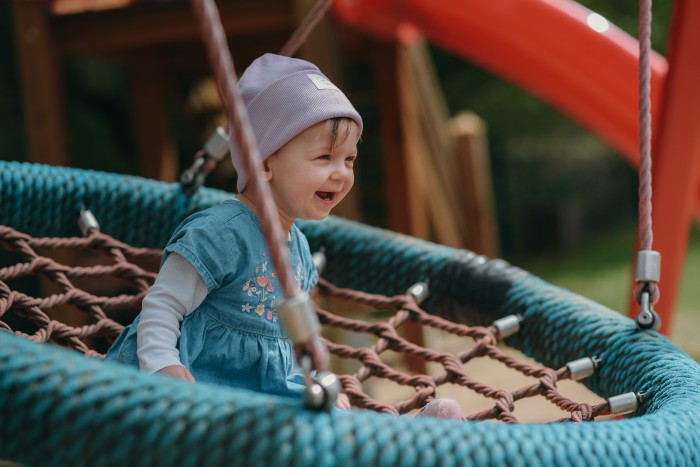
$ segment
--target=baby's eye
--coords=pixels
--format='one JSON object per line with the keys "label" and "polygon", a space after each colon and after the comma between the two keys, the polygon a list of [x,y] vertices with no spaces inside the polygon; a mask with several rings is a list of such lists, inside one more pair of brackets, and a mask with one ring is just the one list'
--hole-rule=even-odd
{"label": "baby's eye", "polygon": [[356,159],[356,156],[349,156],[345,158],[345,161],[350,163],[354,163]]}
{"label": "baby's eye", "polygon": [[319,156],[318,159],[323,160],[330,160],[330,155],[326,154]]}

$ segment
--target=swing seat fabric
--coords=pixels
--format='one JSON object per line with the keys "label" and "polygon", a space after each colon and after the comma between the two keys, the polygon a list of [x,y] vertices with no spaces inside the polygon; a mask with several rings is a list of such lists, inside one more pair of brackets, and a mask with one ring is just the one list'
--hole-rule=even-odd
{"label": "swing seat fabric", "polygon": [[[0,330],[0,458],[32,465],[311,465],[315,466],[358,465],[700,465],[700,366],[663,336],[652,331],[636,331],[634,321],[596,303],[549,284],[507,263],[333,217],[321,222],[298,222],[314,251],[323,248],[329,263],[323,276],[338,286],[384,295],[402,294],[413,283],[429,279],[431,291],[423,309],[454,321],[482,325],[509,314],[523,315],[521,330],[505,342],[548,367],[557,368],[581,357],[601,356],[602,366],[583,383],[603,398],[629,392],[645,393],[636,413],[616,420],[578,423],[519,424],[399,417],[362,410],[315,412],[303,408],[302,401],[205,384],[192,384],[108,363],[51,345],[39,344]],[[162,248],[178,223],[188,215],[231,197],[230,193],[205,188],[188,197],[179,186],[130,176],[13,162],[0,162],[0,223],[35,237],[80,237],[76,220],[82,205],[94,212],[102,231],[123,242],[140,247]],[[7,292],[0,289],[0,300],[7,300]]]}

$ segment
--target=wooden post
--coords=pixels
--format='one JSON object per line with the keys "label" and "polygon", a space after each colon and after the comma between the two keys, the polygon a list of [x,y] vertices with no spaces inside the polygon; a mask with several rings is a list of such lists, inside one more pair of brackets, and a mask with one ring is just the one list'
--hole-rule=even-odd
{"label": "wooden post", "polygon": [[400,54],[399,88],[401,89],[401,114],[404,121],[407,150],[413,170],[412,182],[421,190],[436,240],[443,244],[455,247],[464,247],[467,235],[466,221],[461,210],[464,198],[461,192],[458,167],[453,142],[448,132],[448,113],[430,62],[425,43],[409,30],[409,33],[401,37],[403,45]]}
{"label": "wooden post", "polygon": [[428,238],[429,230],[426,209],[420,206],[423,202],[422,197],[415,186],[411,186],[410,171],[406,157],[407,143],[405,139],[406,133],[400,111],[400,100],[398,86],[398,47],[393,43],[377,42],[372,51],[372,56],[379,116],[382,159],[384,178],[384,189],[387,206],[388,228],[394,231],[412,235],[422,238]]}
{"label": "wooden post", "polygon": [[496,221],[491,172],[488,154],[486,135],[486,126],[483,120],[471,112],[462,112],[450,120],[450,132],[455,141],[457,160],[460,167],[459,174],[463,182],[462,186],[465,191],[463,214],[465,218],[468,231],[466,247],[477,253],[492,257],[499,257],[498,236],[498,230]]}
{"label": "wooden post", "polygon": [[29,152],[29,161],[54,165],[67,166],[68,162],[64,122],[63,105],[61,95],[61,74],[59,70],[57,57],[50,31],[46,2],[35,0],[14,0],[15,36],[23,89],[23,108]]}

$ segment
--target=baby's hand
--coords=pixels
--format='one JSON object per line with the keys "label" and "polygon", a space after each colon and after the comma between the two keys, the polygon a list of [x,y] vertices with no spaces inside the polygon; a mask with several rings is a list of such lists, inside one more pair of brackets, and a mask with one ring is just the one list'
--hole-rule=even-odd
{"label": "baby's hand", "polygon": [[161,369],[156,373],[160,374],[167,375],[174,378],[181,379],[191,382],[195,382],[194,378],[190,371],[185,367],[181,365],[171,365]]}

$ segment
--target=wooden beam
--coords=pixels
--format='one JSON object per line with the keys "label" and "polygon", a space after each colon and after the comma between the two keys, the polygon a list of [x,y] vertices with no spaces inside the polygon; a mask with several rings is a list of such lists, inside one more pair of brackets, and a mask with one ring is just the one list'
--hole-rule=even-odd
{"label": "wooden beam", "polygon": [[44,2],[14,1],[15,39],[18,53],[23,96],[23,109],[29,149],[29,161],[64,166],[68,165],[63,110],[61,95],[61,75],[58,65],[58,61],[51,37]]}
{"label": "wooden beam", "polygon": [[[192,10],[189,2],[149,2],[119,9],[53,17],[52,24],[56,45],[61,51],[71,53],[92,53],[131,48],[141,48],[180,42],[199,41],[201,36],[193,17]],[[255,35],[282,30],[292,31],[294,26],[293,16],[286,1],[276,0],[274,1],[242,2],[219,1],[218,5],[223,26],[228,34],[247,35]]]}

